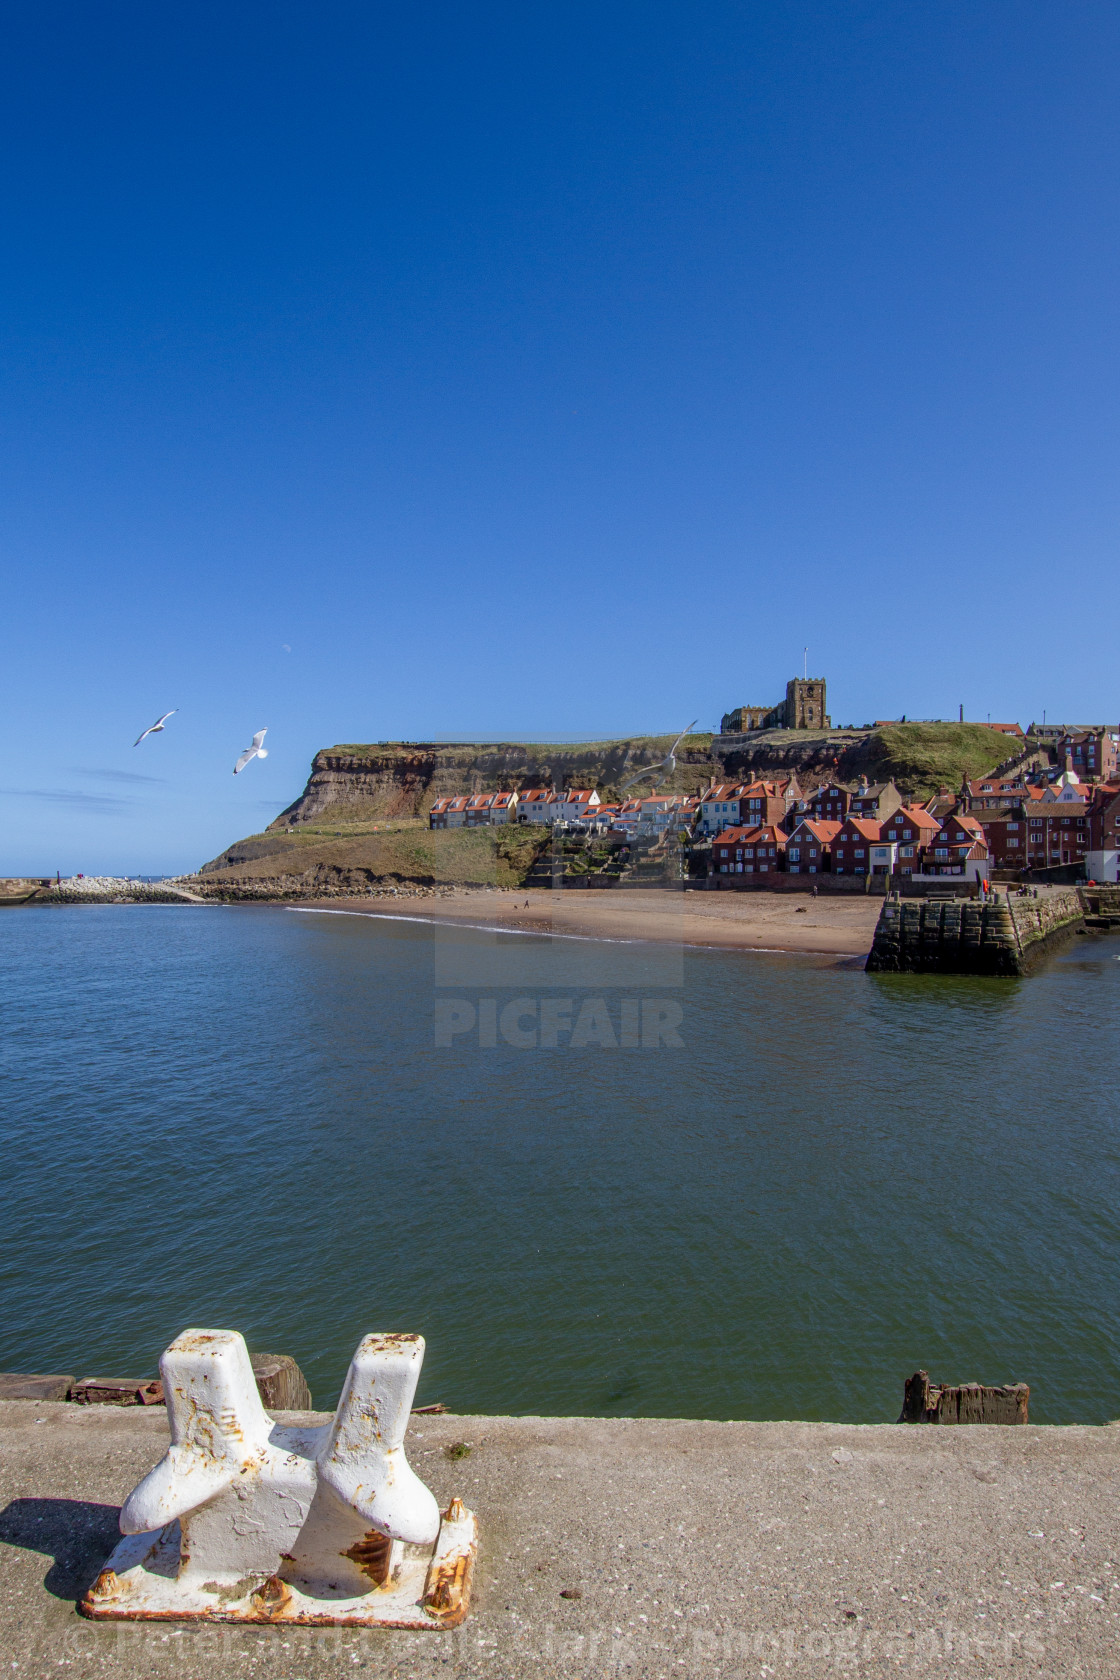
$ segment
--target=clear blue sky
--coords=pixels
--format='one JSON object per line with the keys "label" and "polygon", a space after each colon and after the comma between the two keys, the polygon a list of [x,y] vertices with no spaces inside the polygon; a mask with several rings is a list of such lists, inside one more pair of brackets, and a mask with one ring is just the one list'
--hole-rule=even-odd
{"label": "clear blue sky", "polygon": [[[1120,714],[1117,651],[1120,12],[1104,4],[652,3],[479,4],[55,5],[11,10],[0,64],[3,604],[0,870],[162,871],[192,866],[266,821],[301,788],[313,750],[334,741],[445,737],[584,737],[712,724],[732,704],[778,699],[807,646],[838,723],[892,715],[1096,719]],[[271,756],[232,779],[234,756],[266,724]],[[138,730],[171,705],[181,709],[165,733],[131,749]]]}

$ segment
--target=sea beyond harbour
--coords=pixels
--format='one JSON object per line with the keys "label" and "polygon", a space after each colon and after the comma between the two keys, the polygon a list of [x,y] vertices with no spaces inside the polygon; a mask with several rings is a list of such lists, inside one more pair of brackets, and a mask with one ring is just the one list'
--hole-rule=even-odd
{"label": "sea beyond harbour", "polygon": [[188,1324],[241,1329],[252,1348],[295,1355],[319,1405],[333,1403],[356,1341],[366,1330],[420,1330],[429,1344],[418,1400],[470,1412],[894,1421],[905,1377],[921,1365],[940,1381],[1030,1382],[1033,1423],[1098,1423],[1120,1416],[1120,1102],[1120,939],[1081,937],[1028,980],[866,975],[859,961],[522,934],[270,907],[120,905],[8,909],[0,915],[0,1126],[3,1135],[0,1369],[146,1376],[169,1340]]}

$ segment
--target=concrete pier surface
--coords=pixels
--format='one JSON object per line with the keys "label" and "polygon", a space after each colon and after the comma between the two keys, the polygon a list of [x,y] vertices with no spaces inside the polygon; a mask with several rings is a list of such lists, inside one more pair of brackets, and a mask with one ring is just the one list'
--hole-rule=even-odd
{"label": "concrete pier surface", "polygon": [[[470,1616],[457,1630],[437,1633],[84,1621],[74,1606],[116,1541],[119,1504],[166,1448],[164,1410],[14,1401],[0,1404],[0,1669],[13,1680],[44,1676],[312,1680],[329,1675],[549,1677],[633,1676],[934,1675],[1120,1676],[1120,1427],[869,1426],[547,1418],[414,1417],[408,1439],[409,1458],[442,1503],[458,1493],[481,1519],[481,1552]],[[326,1417],[284,1413],[282,1421]]]}

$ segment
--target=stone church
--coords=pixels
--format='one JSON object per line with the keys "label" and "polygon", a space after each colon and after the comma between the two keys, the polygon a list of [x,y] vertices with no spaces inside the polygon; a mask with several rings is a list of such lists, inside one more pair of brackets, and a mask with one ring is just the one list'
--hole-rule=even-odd
{"label": "stone church", "polygon": [[791,679],[787,684],[785,701],[775,706],[740,706],[725,714],[721,721],[721,734],[740,734],[769,729],[829,729],[831,721],[826,711],[826,683],[824,679]]}

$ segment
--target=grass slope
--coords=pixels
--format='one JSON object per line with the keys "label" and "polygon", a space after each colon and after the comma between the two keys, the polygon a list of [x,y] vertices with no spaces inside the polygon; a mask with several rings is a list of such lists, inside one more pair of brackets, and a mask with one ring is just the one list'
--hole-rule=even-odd
{"label": "grass slope", "polygon": [[1016,742],[1001,732],[973,723],[913,724],[891,725],[876,731],[869,746],[869,758],[875,779],[892,779],[907,795],[929,797],[945,784],[955,792],[965,774],[972,778],[983,775],[1016,753]]}
{"label": "grass slope", "polygon": [[258,834],[236,843],[201,871],[208,878],[235,882],[271,877],[331,873],[367,876],[385,881],[429,884],[519,886],[549,837],[543,826],[429,830],[425,821],[411,821],[372,827],[359,823],[332,823],[307,827],[292,835]]}

